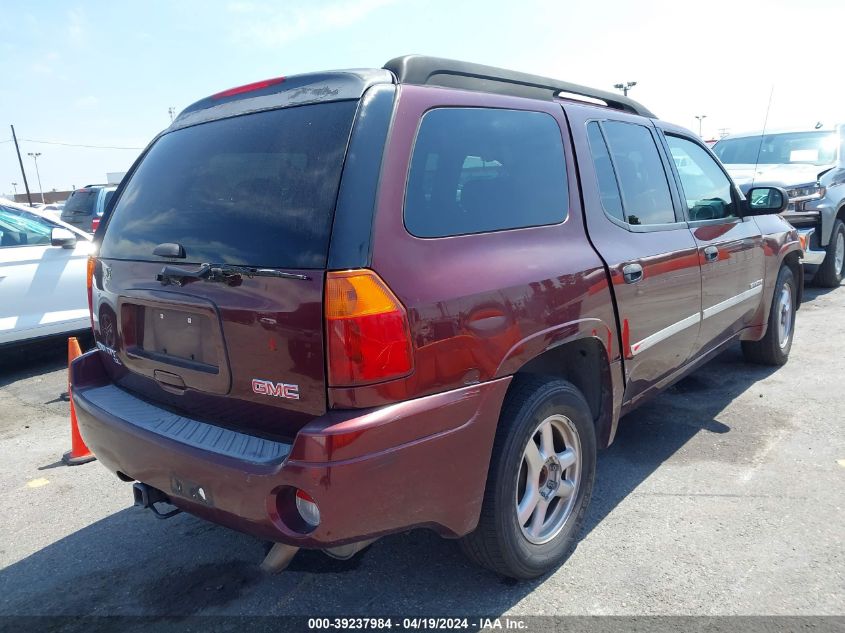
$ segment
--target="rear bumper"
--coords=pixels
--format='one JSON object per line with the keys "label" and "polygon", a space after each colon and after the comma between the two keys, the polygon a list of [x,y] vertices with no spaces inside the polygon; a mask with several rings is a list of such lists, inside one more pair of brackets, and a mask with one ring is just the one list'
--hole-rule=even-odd
{"label": "rear bumper", "polygon": [[[267,442],[234,432],[234,438],[217,438],[220,427],[186,429],[185,425],[205,423],[184,418],[171,424],[170,414],[110,384],[97,350],[79,357],[72,366],[73,399],[82,436],[99,460],[108,468],[168,493],[173,504],[192,514],[264,539],[307,547],[330,547],[419,526],[429,526],[445,536],[461,536],[477,525],[499,411],[510,379],[506,378],[375,409],[348,411],[331,411],[305,426],[291,443]],[[321,524],[310,533],[302,533],[290,518],[293,487],[310,493],[320,508]]]}

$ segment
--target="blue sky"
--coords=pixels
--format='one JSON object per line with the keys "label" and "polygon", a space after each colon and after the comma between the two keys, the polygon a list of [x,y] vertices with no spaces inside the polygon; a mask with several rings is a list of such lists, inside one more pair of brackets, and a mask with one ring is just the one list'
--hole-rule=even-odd
{"label": "blue sky", "polygon": [[85,148],[32,142],[36,140],[76,144],[140,148],[169,123],[168,107],[180,109],[213,92],[260,79],[320,69],[379,66],[392,57],[406,53],[423,53],[457,58],[543,74],[606,89],[620,81],[639,81],[630,94],[663,118],[697,130],[696,114],[705,114],[703,136],[715,136],[721,127],[736,131],[761,128],[770,91],[774,88],[769,127],[803,126],[845,119],[845,86],[841,62],[845,3],[840,0],[713,0],[709,2],[602,0],[571,2],[563,0],[288,0],[283,2],[194,0],[133,2],[4,1],[0,33],[0,193],[9,193],[21,179],[8,125],[15,124],[20,143],[31,188],[37,190],[35,169],[26,152],[40,152],[39,165],[44,190],[103,181],[106,172],[127,170],[139,150]]}

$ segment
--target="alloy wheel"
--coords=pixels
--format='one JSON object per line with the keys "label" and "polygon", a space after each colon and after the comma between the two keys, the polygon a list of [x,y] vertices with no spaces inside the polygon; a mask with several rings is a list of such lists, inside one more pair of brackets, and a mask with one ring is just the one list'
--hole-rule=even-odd
{"label": "alloy wheel", "polygon": [[517,486],[515,503],[517,520],[524,537],[533,544],[542,544],[551,540],[560,533],[572,512],[577,495],[581,477],[581,449],[579,435],[572,421],[564,415],[555,414],[544,419],[533,432],[524,450],[517,478]]}
{"label": "alloy wheel", "polygon": [[791,284],[787,283],[781,287],[776,306],[778,342],[781,349],[785,349],[791,336],[793,324],[793,315],[792,302],[793,293]]}

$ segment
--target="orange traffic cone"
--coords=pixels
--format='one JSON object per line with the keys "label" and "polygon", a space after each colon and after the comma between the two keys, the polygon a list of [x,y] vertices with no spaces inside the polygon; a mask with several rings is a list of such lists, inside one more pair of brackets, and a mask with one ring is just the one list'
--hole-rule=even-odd
{"label": "orange traffic cone", "polygon": [[[71,450],[67,452],[61,457],[64,464],[69,466],[87,463],[96,459],[96,458],[84,442],[79,431],[72,395],[70,380],[70,375],[68,375],[68,394],[70,398],[71,424]],[[82,353],[77,338],[72,336],[68,340],[68,362],[69,368],[71,362]]]}

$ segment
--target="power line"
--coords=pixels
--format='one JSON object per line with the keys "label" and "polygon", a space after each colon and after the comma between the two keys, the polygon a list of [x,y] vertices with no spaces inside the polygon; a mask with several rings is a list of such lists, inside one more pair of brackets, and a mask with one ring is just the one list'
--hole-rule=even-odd
{"label": "power line", "polygon": [[106,146],[83,144],[76,144],[64,142],[27,139],[22,138],[20,140],[34,143],[75,147],[101,149],[130,150],[142,150],[144,147],[118,146]]}

